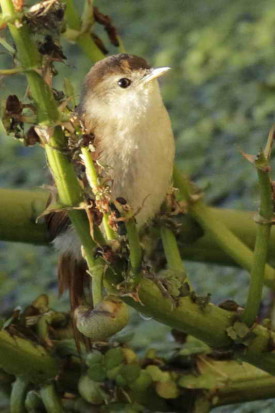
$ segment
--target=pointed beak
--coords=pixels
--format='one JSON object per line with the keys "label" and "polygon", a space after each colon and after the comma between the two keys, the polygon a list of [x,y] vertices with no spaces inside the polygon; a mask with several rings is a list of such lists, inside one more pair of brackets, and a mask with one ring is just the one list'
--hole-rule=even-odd
{"label": "pointed beak", "polygon": [[144,78],[143,76],[142,82],[145,83],[146,83],[161,76],[162,76],[172,68],[169,67],[161,67],[157,68],[154,68],[150,70],[149,74],[147,74]]}

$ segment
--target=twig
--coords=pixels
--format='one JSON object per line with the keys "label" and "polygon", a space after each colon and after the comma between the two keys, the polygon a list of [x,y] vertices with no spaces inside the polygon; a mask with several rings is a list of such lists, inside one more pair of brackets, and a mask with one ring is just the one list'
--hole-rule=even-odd
{"label": "twig", "polygon": [[14,74],[17,74],[25,71],[24,70],[22,67],[14,67],[16,68],[6,69],[0,69],[0,75],[6,76]]}
{"label": "twig", "polygon": [[274,131],[269,136],[265,150],[259,154],[254,162],[254,164],[257,170],[259,185],[260,197],[260,205],[259,214],[256,218],[257,228],[257,232],[251,273],[251,277],[247,301],[244,312],[242,316],[242,321],[251,326],[255,320],[259,310],[262,294],[264,279],[265,264],[267,259],[268,250],[271,226],[273,214],[272,191],[269,173],[269,161],[273,139]]}
{"label": "twig", "polygon": [[[76,42],[89,59],[90,59],[94,62],[103,58],[104,58],[104,54],[97,48],[89,32],[84,31],[82,34],[81,29],[82,29],[80,16],[75,8],[72,0],[63,0],[66,5],[65,17],[69,27],[71,29],[78,33],[75,40]],[[66,38],[66,31],[65,36]]]}
{"label": "twig", "polygon": [[161,237],[165,255],[167,261],[168,267],[172,270],[183,272],[184,268],[183,261],[180,255],[177,242],[174,234],[170,229],[164,226],[161,226]]}
{"label": "twig", "polygon": [[[97,198],[98,192],[99,182],[96,169],[92,158],[89,149],[90,148],[84,147],[81,148],[82,155],[82,159],[83,159],[86,170],[86,174],[88,179],[89,184],[96,198]],[[108,214],[105,212],[103,215],[103,224],[106,237],[109,240],[115,239],[115,234],[111,227],[110,227],[108,219]]]}

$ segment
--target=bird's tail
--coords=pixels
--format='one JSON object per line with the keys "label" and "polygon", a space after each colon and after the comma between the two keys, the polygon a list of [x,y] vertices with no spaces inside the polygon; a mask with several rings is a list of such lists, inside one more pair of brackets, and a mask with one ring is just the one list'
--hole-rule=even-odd
{"label": "bird's tail", "polygon": [[83,304],[85,293],[86,286],[88,287],[91,277],[87,273],[87,267],[86,263],[83,259],[79,260],[70,254],[66,253],[60,255],[58,263],[58,284],[59,294],[61,295],[67,290],[69,290],[71,309],[73,310],[80,305]]}

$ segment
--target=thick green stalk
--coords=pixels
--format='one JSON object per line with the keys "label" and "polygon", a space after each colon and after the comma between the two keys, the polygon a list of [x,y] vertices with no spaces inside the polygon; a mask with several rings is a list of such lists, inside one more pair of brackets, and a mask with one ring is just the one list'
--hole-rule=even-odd
{"label": "thick green stalk", "polygon": [[[189,212],[192,217],[199,223],[204,230],[208,232],[219,246],[239,265],[250,272],[252,267],[253,257],[253,252],[235,235],[231,232],[225,224],[218,220],[211,210],[207,208],[200,198],[200,197],[195,194],[188,179],[184,177],[175,167],[174,172],[174,185],[178,188],[182,198],[188,202]],[[265,267],[265,278],[266,284],[271,288],[275,288],[275,270],[270,265],[266,264]]]}
{"label": "thick green stalk", "polygon": [[[253,375],[253,371],[246,371],[246,377],[241,380],[235,380],[235,378],[231,381],[232,375],[226,384],[215,392],[214,400],[217,400],[213,407],[220,405],[226,405],[236,403],[243,403],[248,401],[261,400],[270,398],[274,398],[275,377],[270,375],[265,375],[263,371],[259,370],[262,375],[258,373],[258,377]],[[250,364],[249,367],[254,368]]]}
{"label": "thick green stalk", "polygon": [[[32,96],[38,108],[38,122],[45,125],[55,123],[58,119],[59,115],[56,103],[49,87],[42,79],[38,72],[41,67],[41,59],[36,46],[31,37],[27,26],[16,27],[12,24],[8,24],[9,28],[14,41],[17,47],[18,57],[22,66],[25,70],[26,76],[31,87]],[[5,7],[7,3],[10,3],[10,0],[3,0],[1,4],[4,13],[5,11]]]}
{"label": "thick green stalk", "polygon": [[[52,173],[54,177],[58,192],[60,201],[65,207],[78,206],[82,201],[82,192],[71,163],[68,160],[61,150],[55,149],[56,148],[61,148],[62,142],[64,136],[61,128],[57,127],[54,134],[51,139],[51,145],[46,145],[45,147]],[[102,293],[98,294],[102,286],[102,276],[96,278],[93,271],[93,267],[98,265],[101,260],[94,258],[94,252],[95,244],[91,237],[89,230],[89,226],[86,214],[83,210],[72,209],[68,211],[69,217],[79,236],[83,247],[83,253],[88,265],[88,269],[91,276],[94,277],[92,293],[94,306],[101,301]],[[98,270],[95,274],[99,275]]]}
{"label": "thick green stalk", "polygon": [[47,200],[49,199],[49,192],[40,190],[38,191],[18,190],[1,188],[0,193],[0,240],[23,242],[29,242],[37,245],[46,244],[49,242],[46,226],[41,218],[37,224],[36,222],[37,217],[46,209]]}
{"label": "thick green stalk", "polygon": [[[37,224],[35,222],[38,216],[46,209],[46,205],[50,194],[45,189],[44,191],[9,189],[0,188],[0,240],[5,241],[31,243],[37,245],[47,244],[49,240],[42,217]],[[202,229],[191,216],[189,214],[178,217],[181,226],[177,239],[181,255],[184,259],[199,262],[215,263],[221,265],[238,265],[221,248],[209,233],[204,233]],[[256,226],[253,218],[255,213],[248,211],[222,209],[207,207],[213,217],[214,215],[218,221],[225,225],[245,244],[252,250],[255,244]],[[274,228],[271,228],[271,234],[268,252],[268,258],[273,265],[274,262],[275,234]],[[154,237],[152,234],[152,242],[154,242]]]}
{"label": "thick green stalk", "polygon": [[11,336],[8,332],[4,331],[0,331],[0,367],[10,374],[17,376],[23,376],[30,381],[36,383],[43,383],[47,380],[56,376],[58,372],[58,366],[56,360],[41,346],[33,343],[29,340],[14,336]]}
{"label": "thick green stalk", "polygon": [[246,401],[251,401],[259,399],[265,399],[274,397],[275,393],[275,377],[247,363],[242,363],[232,360],[215,360],[210,357],[198,355],[196,362],[196,372],[186,372],[179,378],[178,382],[179,386],[187,389],[189,388],[202,390],[210,403],[212,409],[213,407],[235,403],[242,403]]}
{"label": "thick green stalk", "polygon": [[10,413],[26,413],[26,408],[25,410],[24,404],[27,392],[27,389],[29,385],[29,381],[25,378],[27,377],[19,376],[18,376],[12,386],[12,390],[10,400]]}
{"label": "thick green stalk", "polygon": [[255,320],[258,313],[261,301],[264,281],[264,274],[265,264],[267,260],[268,249],[273,212],[272,193],[271,184],[269,175],[268,160],[262,152],[254,163],[257,170],[260,193],[260,204],[259,215],[257,218],[257,231],[251,275],[250,283],[247,301],[244,312],[242,315],[242,321],[251,326]]}
{"label": "thick green stalk", "polygon": [[[19,25],[9,24],[9,28],[16,45],[19,59],[22,65],[27,71],[27,76],[31,93],[33,98],[36,103],[38,112],[38,119],[41,126],[49,125],[44,129],[45,141],[45,148],[50,168],[54,177],[57,188],[60,201],[63,206],[70,207],[68,214],[80,238],[84,251],[84,255],[87,262],[90,274],[93,274],[92,267],[97,264],[93,253],[95,244],[90,235],[88,221],[84,211],[70,208],[79,207],[82,200],[82,192],[73,167],[66,154],[66,138],[60,126],[55,126],[59,118],[58,107],[51,90],[40,75],[35,70],[39,69],[41,64],[41,59],[39,53],[26,25],[18,26]],[[16,16],[16,14],[11,0],[3,0],[1,4],[4,16],[11,17]],[[98,295],[94,297],[94,304],[101,298]],[[95,287],[95,291],[100,290]],[[99,282],[101,286],[101,280]]]}
{"label": "thick green stalk", "polygon": [[40,390],[40,394],[43,402],[46,409],[47,413],[63,413],[64,411],[62,406],[61,401],[57,393],[53,384],[51,383],[52,384],[47,384],[43,386]]}
{"label": "thick green stalk", "polygon": [[[230,349],[232,344],[231,340],[227,333],[227,329],[233,324],[236,319],[237,313],[226,311],[210,303],[206,304],[202,307],[189,297],[183,297],[176,301],[178,305],[174,306],[170,298],[165,297],[155,283],[147,279],[142,279],[139,285],[139,296],[141,303],[139,303],[130,298],[125,298],[125,301],[142,313],[155,319],[162,323],[191,335],[203,341],[212,347]],[[275,334],[260,325],[255,325],[252,331],[253,335],[250,340],[248,346],[236,352],[236,358],[247,362],[275,376],[275,355],[270,350],[270,340],[275,339]]]}

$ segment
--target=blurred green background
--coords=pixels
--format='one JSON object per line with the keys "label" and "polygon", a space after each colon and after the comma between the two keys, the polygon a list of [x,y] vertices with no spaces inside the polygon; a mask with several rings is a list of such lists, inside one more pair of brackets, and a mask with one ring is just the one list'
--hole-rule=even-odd
{"label": "blurred green background", "polygon": [[[258,200],[256,175],[251,165],[240,156],[240,149],[255,154],[264,146],[269,129],[274,122],[275,70],[275,3],[271,0],[252,1],[246,0],[169,0],[143,0],[135,1],[119,0],[113,1],[103,0],[97,4],[102,12],[110,15],[122,38],[127,51],[144,57],[154,66],[170,66],[174,69],[162,82],[163,97],[171,117],[177,145],[177,160],[182,170],[190,174],[197,184],[205,190],[207,202],[220,207],[256,209]],[[54,308],[67,308],[67,297],[58,300],[56,285],[56,255],[51,248],[9,243],[0,243],[0,311],[5,314],[17,305],[26,305],[42,292],[48,292]],[[40,147],[28,148],[2,133],[0,156],[0,187],[36,188],[48,182],[48,174],[43,151]],[[248,276],[242,270],[201,264],[187,263],[190,277],[200,293],[211,293],[215,303],[231,297],[243,305],[246,296]],[[68,58],[66,63],[57,65],[59,73],[55,81],[57,88],[62,88],[64,76],[70,78],[78,92],[82,81],[91,64],[79,51],[75,45],[64,44],[64,51]],[[168,329],[150,329],[152,321],[140,320],[135,339],[137,346],[152,346],[163,349],[163,337]],[[274,402],[266,401],[216,409],[215,412],[274,412]],[[22,76],[1,80],[2,97],[14,93],[24,96],[26,84]],[[96,33],[102,37],[110,53],[117,53],[116,49],[110,46],[105,33],[101,27],[96,27]],[[11,64],[11,60],[1,47],[1,67]],[[82,0],[77,5],[82,7]]]}

